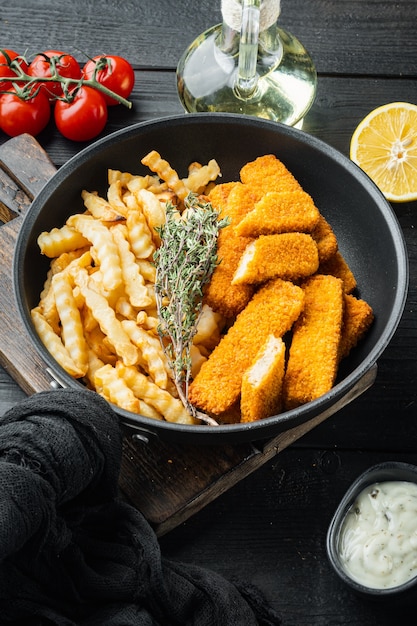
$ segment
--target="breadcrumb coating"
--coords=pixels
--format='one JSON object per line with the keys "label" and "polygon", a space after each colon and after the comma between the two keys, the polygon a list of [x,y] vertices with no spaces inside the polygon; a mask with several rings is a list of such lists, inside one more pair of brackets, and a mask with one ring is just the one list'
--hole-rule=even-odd
{"label": "breadcrumb coating", "polygon": [[245,249],[233,278],[232,285],[241,284],[258,284],[277,277],[287,280],[295,281],[311,275],[318,270],[319,262],[317,245],[309,234],[298,233],[285,233],[273,235],[262,235],[250,243]]}
{"label": "breadcrumb coating", "polygon": [[228,195],[227,204],[225,208],[225,214],[229,217],[233,228],[237,226],[254,208],[256,204],[262,197],[263,193],[258,189],[254,188],[250,185],[246,185],[238,182],[234,186]]}
{"label": "breadcrumb coating", "polygon": [[214,191],[209,193],[211,198],[221,206],[221,217],[230,217],[230,224],[219,232],[217,247],[217,255],[220,262],[216,267],[206,288],[204,298],[206,303],[213,309],[228,319],[233,318],[241,312],[248,303],[255,289],[249,285],[232,285],[232,280],[239,263],[241,256],[252,239],[238,236],[234,231],[234,227],[253,207],[259,197],[258,193],[252,191],[249,187],[238,182],[224,189],[215,197]]}
{"label": "breadcrumb coating", "polygon": [[357,282],[355,277],[347,262],[338,250],[333,256],[326,261],[320,263],[318,273],[325,274],[329,274],[337,277],[343,279],[345,293],[350,293],[357,287]]}
{"label": "breadcrumb coating", "polygon": [[350,294],[345,294],[345,303],[342,334],[339,350],[339,359],[345,358],[358,343],[369,329],[374,319],[374,314],[371,306],[365,301]]}
{"label": "breadcrumb coating", "polygon": [[287,232],[310,232],[314,229],[318,222],[320,214],[310,195],[300,189],[295,191],[275,191],[266,193],[255,205],[253,210],[235,226],[235,230],[238,235],[255,237],[261,235],[266,235]]}
{"label": "breadcrumb coating", "polygon": [[224,317],[229,319],[234,317],[243,310],[253,295],[254,289],[253,285],[232,285],[232,280],[239,263],[242,254],[251,240],[250,239],[236,236],[231,226],[228,226],[221,230],[218,237],[218,243],[217,254],[220,262],[216,267],[213,273],[210,281],[206,287],[204,295],[204,302],[210,306],[213,310],[219,313]]}
{"label": "breadcrumb coating", "polygon": [[293,191],[302,190],[301,186],[294,176],[280,160],[275,155],[270,154],[259,157],[243,166],[240,171],[240,178],[242,182],[260,190],[264,193],[271,191]]}
{"label": "breadcrumb coating", "polygon": [[210,191],[208,195],[208,198],[214,208],[220,211],[220,217],[224,217],[223,212],[227,205],[228,196],[233,188],[237,183],[235,182],[231,182],[227,183],[221,183],[214,186]]}
{"label": "breadcrumb coating", "polygon": [[303,285],[305,296],[305,303],[303,311],[293,327],[293,333],[283,387],[284,406],[288,410],[318,398],[329,391],[333,386],[337,373],[339,361],[339,349],[342,329],[344,302],[343,282],[334,276],[316,274],[305,281]]}
{"label": "breadcrumb coating", "polygon": [[288,281],[277,279],[266,284],[257,291],[209,357],[190,386],[189,399],[198,408],[211,415],[218,415],[230,409],[240,397],[243,374],[252,363],[257,353],[270,333],[281,338],[290,329],[302,310],[304,299],[304,290]]}
{"label": "breadcrumb coating", "polygon": [[327,220],[326,220],[321,213],[318,222],[316,226],[311,233],[311,235],[318,245],[319,257],[321,263],[326,261],[335,255],[338,250],[338,244],[336,236]]}

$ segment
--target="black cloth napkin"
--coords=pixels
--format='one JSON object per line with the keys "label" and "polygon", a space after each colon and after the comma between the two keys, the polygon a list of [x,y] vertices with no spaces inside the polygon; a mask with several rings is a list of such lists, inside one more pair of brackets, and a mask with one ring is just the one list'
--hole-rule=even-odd
{"label": "black cloth napkin", "polygon": [[29,626],[263,626],[280,624],[280,619],[266,604],[256,589],[233,584],[214,572],[195,565],[174,562],[163,557],[156,535],[141,513],[118,497],[118,479],[121,458],[122,440],[118,417],[107,403],[94,392],[67,390],[40,392],[21,402],[0,418],[0,625]]}

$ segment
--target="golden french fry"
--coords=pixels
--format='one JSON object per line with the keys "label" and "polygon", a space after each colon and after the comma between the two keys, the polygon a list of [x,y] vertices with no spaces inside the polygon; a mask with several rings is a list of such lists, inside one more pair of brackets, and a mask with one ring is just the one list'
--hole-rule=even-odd
{"label": "golden french fry", "polygon": [[78,230],[73,228],[67,224],[59,228],[54,228],[49,231],[45,231],[40,234],[37,240],[41,253],[50,258],[58,257],[60,254],[71,251],[78,248],[82,248],[89,245],[89,240],[85,237]]}
{"label": "golden french fry", "polygon": [[118,298],[114,306],[115,312],[123,318],[131,320],[136,320],[138,315],[137,308],[133,307],[128,298],[124,295]]}
{"label": "golden french fry", "polygon": [[137,325],[134,321],[127,320],[123,320],[121,324],[124,330],[130,338],[131,342],[139,348],[142,358],[141,364],[148,370],[156,385],[163,389],[167,389],[169,378],[168,374],[169,368],[158,337],[153,336],[145,330]]}
{"label": "golden french fry", "polygon": [[166,421],[184,424],[191,424],[195,423],[194,419],[188,412],[180,400],[173,398],[171,394],[154,383],[150,381],[148,377],[141,373],[135,367],[127,367],[119,362],[117,366],[120,374],[132,390],[135,396],[139,397],[159,411]]}
{"label": "golden french fry", "polygon": [[110,205],[119,212],[126,217],[128,212],[126,205],[123,200],[122,196],[123,192],[122,182],[118,180],[110,184],[108,188],[107,194],[107,198]]}
{"label": "golden french fry", "polygon": [[166,221],[166,215],[165,206],[152,192],[147,189],[140,189],[136,195],[140,204],[150,230],[152,236],[156,244],[159,245],[160,241],[159,235],[155,229],[163,225]]}
{"label": "golden french fry", "polygon": [[131,179],[126,182],[126,186],[128,190],[135,194],[141,189],[149,188],[153,185],[159,185],[160,183],[158,178],[148,174],[143,176],[136,175],[131,177]]}
{"label": "golden french fry", "polygon": [[103,284],[106,289],[110,290],[114,290],[121,285],[123,281],[119,255],[117,246],[114,241],[110,230],[98,220],[95,219],[91,216],[79,214],[75,214],[68,219],[67,223],[78,231],[93,244],[101,268]]}
{"label": "golden french fry", "polygon": [[98,323],[103,333],[105,334],[117,353],[126,365],[132,365],[138,362],[140,354],[137,347],[131,341],[128,335],[117,318],[115,312],[111,307],[105,297],[92,289],[89,285],[89,277],[87,272],[84,268],[79,268],[78,272],[74,272],[74,281],[78,286],[85,300],[87,306]]}
{"label": "golden french fry", "polygon": [[109,343],[106,336],[97,324],[91,331],[86,331],[86,341],[91,351],[93,351],[103,364],[108,364],[114,365],[118,359],[118,357],[113,348]]}
{"label": "golden french fry", "polygon": [[154,264],[150,261],[146,259],[142,259],[136,258],[136,262],[143,277],[145,281],[154,285],[156,277],[156,268]]}
{"label": "golden french fry", "polygon": [[200,370],[202,365],[207,359],[200,350],[199,346],[192,345],[190,349],[191,365],[191,374],[193,378],[197,375]]}
{"label": "golden french fry", "polygon": [[215,344],[220,340],[220,332],[224,325],[224,321],[221,315],[214,312],[210,305],[204,304],[201,311],[198,321],[195,334],[193,340],[193,344],[209,345],[213,349]]}
{"label": "golden french fry", "polygon": [[88,367],[87,372],[84,378],[84,380],[90,389],[95,390],[95,379],[94,379],[96,371],[105,365],[105,364],[99,357],[92,348],[88,348]]}
{"label": "golden french fry", "polygon": [[152,234],[145,215],[139,210],[130,210],[126,222],[128,237],[132,251],[137,259],[150,259],[155,251],[155,245]]}
{"label": "golden french fry", "polygon": [[136,177],[132,174],[127,172],[123,172],[119,170],[109,169],[108,170],[108,184],[110,185],[116,181],[120,181],[123,187],[127,187],[131,180]]}
{"label": "golden french fry", "polygon": [[135,262],[135,256],[130,247],[127,228],[122,225],[112,227],[112,234],[118,248],[125,290],[133,307],[144,308],[152,304],[151,298],[149,298],[147,289],[143,277],[140,272],[138,267]]}
{"label": "golden french fry", "polygon": [[139,401],[131,389],[110,364],[106,364],[95,372],[94,381],[96,390],[107,399],[114,404],[124,409],[135,413],[139,413]]}
{"label": "golden french fry", "polygon": [[153,172],[157,173],[159,177],[167,183],[168,187],[172,189],[181,201],[185,199],[189,192],[187,188],[179,177],[177,173],[166,160],[162,158],[160,154],[155,150],[153,150],[142,158],[141,163],[150,168]]}
{"label": "golden french fry", "polygon": [[81,378],[85,373],[79,369],[72,359],[60,338],[53,330],[41,313],[39,307],[36,307],[31,310],[31,316],[36,330],[41,340],[47,349],[61,366],[64,369],[72,376],[76,378]]}
{"label": "golden french fry", "polygon": [[56,334],[60,337],[61,329],[59,315],[56,305],[54,293],[52,287],[52,275],[51,280],[49,284],[49,288],[45,287],[41,295],[39,306],[41,312],[43,316],[48,323]]}
{"label": "golden french fry", "polygon": [[207,165],[191,168],[188,177],[183,179],[183,183],[188,190],[195,193],[202,192],[210,181],[214,181],[220,176],[220,168],[216,160],[212,158]]}
{"label": "golden french fry", "polygon": [[96,193],[83,190],[81,194],[85,206],[92,216],[102,221],[111,222],[115,222],[124,221],[125,215],[114,206]]}
{"label": "golden french fry", "polygon": [[[159,320],[157,316],[157,311],[155,316],[151,315],[147,312],[142,310],[137,313],[136,320],[136,324],[141,327],[148,331],[156,332],[159,325]],[[126,318],[129,316],[125,316]]]}
{"label": "golden french fry", "polygon": [[65,347],[80,371],[85,375],[88,367],[88,347],[85,338],[80,312],[77,307],[73,292],[73,289],[69,279],[69,275],[63,272],[54,275],[52,282],[52,287],[55,299],[57,309],[62,326],[61,338]]}

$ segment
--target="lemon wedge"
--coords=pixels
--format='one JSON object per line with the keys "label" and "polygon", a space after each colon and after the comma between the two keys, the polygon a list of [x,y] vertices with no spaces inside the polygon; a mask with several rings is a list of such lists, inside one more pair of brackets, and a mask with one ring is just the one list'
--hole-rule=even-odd
{"label": "lemon wedge", "polygon": [[392,202],[404,202],[417,200],[417,106],[406,102],[393,102],[379,107],[370,112],[359,124],[352,135],[350,146],[350,158],[375,182],[387,199]]}

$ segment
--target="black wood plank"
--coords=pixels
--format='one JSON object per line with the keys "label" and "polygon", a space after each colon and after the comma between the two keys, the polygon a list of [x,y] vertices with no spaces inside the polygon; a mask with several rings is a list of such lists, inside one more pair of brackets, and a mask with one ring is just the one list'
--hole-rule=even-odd
{"label": "black wood plank", "polygon": [[[185,48],[203,31],[221,21],[221,0],[201,0],[197,3],[186,0],[172,4],[171,0],[108,2],[88,2],[76,0],[64,6],[60,0],[45,0],[41,3],[31,0],[19,0],[2,6],[1,19],[2,45],[31,53],[50,48],[73,52],[80,61],[86,56],[110,51],[128,57],[136,68],[174,69]],[[376,0],[370,1],[352,0],[348,3],[344,0],[282,0],[281,26],[298,37],[310,52],[320,73],[335,73],[369,75],[391,75],[416,76],[416,48],[415,27],[417,20],[417,3],[413,0]],[[386,24],[390,25],[391,36],[387,36]]]}
{"label": "black wood plank", "polygon": [[[319,137],[348,156],[350,138],[356,126],[363,117],[375,107],[388,102],[402,100],[417,103],[417,91],[416,80],[407,80],[329,77],[319,76],[316,99],[304,122],[304,131]],[[129,110],[121,105],[110,109],[108,123],[101,137],[132,124],[167,116],[185,114],[178,98],[174,72],[158,72],[144,71],[136,73],[136,85],[132,96],[133,108]],[[48,126],[37,138],[39,142],[49,155],[55,165],[59,167],[87,144],[68,141],[57,133],[52,120]],[[5,134],[0,133],[0,145],[9,139]]]}
{"label": "black wood plank", "polygon": [[[287,449],[253,475],[247,478],[185,523],[161,539],[162,554],[166,557],[195,563],[213,569],[230,579],[237,576],[255,584],[262,589],[275,609],[281,613],[284,626],[413,626],[415,622],[407,610],[392,610],[358,599],[336,576],[328,563],[325,550],[326,532],[332,516],[341,498],[354,479],[367,468],[377,463],[394,458],[389,454],[357,451],[299,450],[293,447]],[[417,456],[417,452],[406,454],[396,454],[395,458],[407,462],[416,462]]]}

